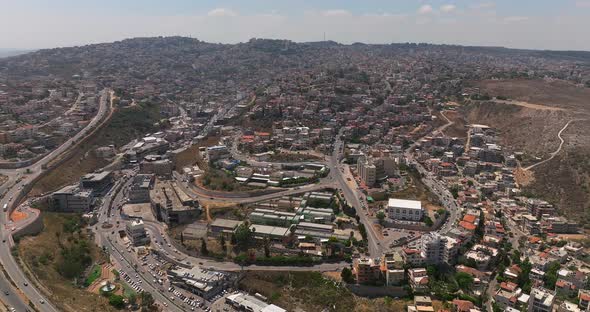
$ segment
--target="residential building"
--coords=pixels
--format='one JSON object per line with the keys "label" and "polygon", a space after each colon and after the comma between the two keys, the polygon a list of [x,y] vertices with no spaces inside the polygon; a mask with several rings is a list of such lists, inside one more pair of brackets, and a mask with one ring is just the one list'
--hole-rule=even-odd
{"label": "residential building", "polygon": [[447,236],[443,236],[435,232],[432,232],[421,236],[421,255],[424,259],[424,263],[437,265],[442,264],[453,264],[456,260],[458,248],[457,240]]}
{"label": "residential building", "polygon": [[554,304],[555,298],[555,292],[542,288],[533,288],[531,291],[529,304],[528,305],[528,312],[552,312]]}
{"label": "residential building", "polygon": [[376,184],[377,178],[377,168],[373,163],[368,160],[366,156],[362,156],[358,158],[357,167],[357,171],[358,175],[363,183],[368,187],[372,187]]}
{"label": "residential building", "polygon": [[380,273],[380,266],[371,259],[367,258],[359,258],[354,260],[353,265],[353,273],[355,276],[357,284],[365,284],[373,282],[379,279]]}
{"label": "residential building", "polygon": [[425,268],[415,268],[411,269],[408,269],[408,277],[409,283],[414,292],[426,292],[429,288],[429,280],[427,272]]}

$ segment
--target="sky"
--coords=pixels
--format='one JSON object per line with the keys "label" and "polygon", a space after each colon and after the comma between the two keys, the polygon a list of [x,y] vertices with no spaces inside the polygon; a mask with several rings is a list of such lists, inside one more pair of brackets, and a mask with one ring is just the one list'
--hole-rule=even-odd
{"label": "sky", "polygon": [[569,50],[590,50],[590,0],[363,0],[232,0],[224,1],[202,0],[0,0],[0,49],[33,49],[71,46],[114,41],[135,37],[162,36],[189,36],[210,42],[234,43],[256,38],[289,39],[297,42],[314,41],[331,40],[347,44],[357,42],[371,43],[420,42],[536,49]]}

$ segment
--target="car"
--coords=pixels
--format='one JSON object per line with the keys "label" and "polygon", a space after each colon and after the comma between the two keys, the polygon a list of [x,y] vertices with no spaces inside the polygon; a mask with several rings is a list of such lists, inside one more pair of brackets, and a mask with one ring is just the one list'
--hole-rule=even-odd
{"label": "car", "polygon": [[24,286],[28,286],[28,283],[26,282],[23,283]]}
{"label": "car", "polygon": [[9,294],[10,293],[6,290],[5,289],[4,294],[8,296]]}
{"label": "car", "polygon": [[41,299],[38,301],[42,304],[43,304],[46,302],[42,299]]}

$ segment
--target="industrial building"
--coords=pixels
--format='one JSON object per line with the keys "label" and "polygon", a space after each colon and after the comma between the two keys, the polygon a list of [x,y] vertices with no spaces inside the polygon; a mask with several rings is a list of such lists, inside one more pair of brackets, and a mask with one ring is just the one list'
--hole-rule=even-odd
{"label": "industrial building", "polygon": [[225,301],[237,309],[241,311],[260,312],[286,312],[286,310],[279,307],[273,304],[269,304],[258,298],[262,296],[252,296],[247,294],[241,293],[236,293],[238,294],[233,294],[226,297]]}

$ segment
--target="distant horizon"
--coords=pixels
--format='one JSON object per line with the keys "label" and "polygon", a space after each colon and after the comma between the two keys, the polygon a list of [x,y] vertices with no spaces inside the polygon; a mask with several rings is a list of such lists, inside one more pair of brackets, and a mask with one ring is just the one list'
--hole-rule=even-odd
{"label": "distant horizon", "polygon": [[325,32],[328,39],[345,44],[360,42],[369,44],[396,42],[428,42],[434,44],[451,43],[464,46],[489,46],[533,50],[590,51],[586,30],[590,28],[590,0],[533,1],[487,0],[308,0],[291,1],[285,0],[253,0],[249,1],[227,0],[171,0],[164,2],[153,0],[90,0],[81,2],[73,0],[29,0],[4,2],[0,14],[0,47],[25,50],[75,46],[120,40],[124,38],[163,36],[191,36],[207,42],[234,43],[243,42],[251,38],[284,38],[297,42],[321,41]]}
{"label": "distant horizon", "polygon": [[423,44],[441,46],[451,46],[475,48],[496,48],[512,50],[535,51],[568,52],[586,52],[590,53],[590,49],[586,50],[558,49],[547,49],[525,48],[504,46],[492,45],[472,45],[453,43],[415,42],[410,41],[398,42],[363,42],[359,41],[351,42],[341,42],[327,38],[326,40],[304,41],[299,41],[286,38],[275,38],[253,37],[247,40],[236,42],[218,42],[201,39],[193,36],[173,35],[166,36],[162,35],[156,35],[152,36],[139,36],[100,42],[95,42],[84,44],[64,46],[60,46],[36,48],[25,49],[21,48],[0,48],[0,57],[13,56],[4,54],[13,52],[17,55],[35,52],[37,51],[44,50],[67,48],[71,48],[105,44],[110,44],[127,40],[142,39],[165,38],[172,38],[176,37],[181,38],[186,38],[198,40],[202,42],[214,44],[222,44],[233,45],[246,43],[253,39],[270,40],[281,40],[290,41],[299,44],[312,43],[333,42],[340,45],[349,46],[356,44],[373,45],[408,44]]}

